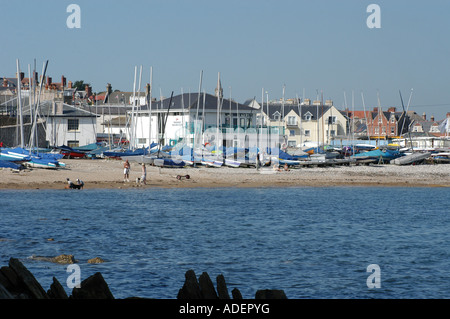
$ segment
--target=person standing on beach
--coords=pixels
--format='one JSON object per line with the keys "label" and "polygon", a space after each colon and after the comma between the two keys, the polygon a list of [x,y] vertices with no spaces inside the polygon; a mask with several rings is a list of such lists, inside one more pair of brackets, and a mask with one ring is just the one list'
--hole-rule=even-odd
{"label": "person standing on beach", "polygon": [[146,185],[146,177],[147,173],[146,172],[146,168],[145,163],[142,163],[142,171],[141,182]]}
{"label": "person standing on beach", "polygon": [[124,183],[125,181],[129,182],[129,178],[130,164],[128,160],[126,160],[124,164]]}

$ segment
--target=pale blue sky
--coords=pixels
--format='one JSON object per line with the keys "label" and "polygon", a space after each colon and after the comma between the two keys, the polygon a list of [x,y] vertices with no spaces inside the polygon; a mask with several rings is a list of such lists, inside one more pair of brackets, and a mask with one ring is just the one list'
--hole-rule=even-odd
{"label": "pale blue sky", "polygon": [[[361,93],[363,91],[367,109],[377,106],[377,91],[383,108],[396,106],[401,109],[399,89],[406,105],[412,88],[411,110],[441,119],[450,111],[450,1],[443,0],[421,1],[392,0],[388,1],[336,0],[303,1],[295,0],[167,0],[137,1],[76,0],[8,1],[0,0],[0,21],[3,31],[0,40],[0,76],[15,76],[15,59],[20,59],[23,71],[36,57],[39,73],[45,60],[49,60],[48,74],[57,82],[63,73],[71,81],[82,80],[92,84],[94,91],[101,91],[111,82],[113,89],[132,90],[135,66],[143,66],[143,83],[149,82],[149,69],[153,67],[154,95],[159,96],[160,88],[164,95],[198,90],[200,71],[203,70],[203,88],[213,94],[220,71],[225,97],[230,96],[241,102],[255,96],[260,101],[262,88],[268,91],[270,99],[282,98],[282,87],[286,84],[286,97],[303,96],[304,90],[307,98],[315,99],[317,92],[323,92],[324,99],[333,99],[338,109],[344,106],[344,91],[350,108],[352,91],[355,97],[355,108],[362,110]],[[81,6],[81,29],[70,29],[66,27],[67,7],[71,2]],[[381,29],[368,29],[366,7],[373,2],[381,7]]]}

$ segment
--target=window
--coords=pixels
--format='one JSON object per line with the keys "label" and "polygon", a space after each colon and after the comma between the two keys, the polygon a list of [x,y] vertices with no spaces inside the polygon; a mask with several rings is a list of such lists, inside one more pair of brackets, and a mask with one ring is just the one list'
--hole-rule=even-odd
{"label": "window", "polygon": [[304,133],[305,136],[309,137],[310,135],[310,130],[305,130]]}
{"label": "window", "polygon": [[140,144],[146,144],[147,143],[147,139],[145,138],[138,138],[137,143]]}
{"label": "window", "polygon": [[330,136],[333,137],[336,135],[335,130],[330,130]]}
{"label": "window", "polygon": [[296,141],[288,141],[288,147],[296,147]]}
{"label": "window", "polygon": [[225,117],[225,125],[227,126],[231,125],[229,124],[231,123],[229,114],[226,114]]}
{"label": "window", "polygon": [[432,125],[430,128],[430,132],[437,133],[441,132],[440,131],[438,125]]}
{"label": "window", "polygon": [[79,129],[79,119],[68,119],[68,131],[78,131]]}
{"label": "window", "polygon": [[273,115],[274,120],[279,121],[281,116],[281,115],[277,110]]}
{"label": "window", "polygon": [[290,131],[290,136],[295,136],[295,130],[290,130],[289,133]]}
{"label": "window", "polygon": [[394,135],[395,133],[395,127],[391,127],[391,134]]}
{"label": "window", "polygon": [[72,148],[77,147],[79,147],[79,141],[75,140],[71,140],[73,141],[67,141],[67,146]]}
{"label": "window", "polygon": [[374,130],[374,134],[378,135],[379,133],[379,129],[377,126]]}
{"label": "window", "polygon": [[303,117],[305,121],[311,121],[312,117],[312,114],[309,112],[307,112]]}
{"label": "window", "polygon": [[296,117],[294,116],[288,116],[287,126],[288,125],[293,126],[297,125]]}
{"label": "window", "polygon": [[330,116],[329,115],[327,124],[336,124],[336,116]]}

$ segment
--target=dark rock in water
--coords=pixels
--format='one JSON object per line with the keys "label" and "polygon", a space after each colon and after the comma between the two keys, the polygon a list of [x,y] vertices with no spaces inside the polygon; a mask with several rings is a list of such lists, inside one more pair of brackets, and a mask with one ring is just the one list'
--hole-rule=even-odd
{"label": "dark rock in water", "polygon": [[31,256],[32,261],[33,260],[40,261],[44,261],[56,263],[61,264],[72,264],[76,263],[76,261],[73,255],[69,255],[63,254],[55,257],[35,256],[36,255]]}
{"label": "dark rock in water", "polygon": [[[217,294],[209,275],[205,272],[203,272],[198,281],[194,271],[192,270],[188,270],[185,275],[185,282],[183,286],[179,291],[176,299],[230,299],[226,283],[223,275],[217,276]],[[255,299],[287,299],[287,298],[283,290],[275,290],[268,289],[264,290],[259,290],[256,292]],[[238,300],[243,299],[241,292],[236,288],[231,291],[233,299]]]}
{"label": "dark rock in water", "polygon": [[265,290],[258,290],[255,295],[255,299],[287,299],[287,298],[284,291],[282,290],[267,289]]}
{"label": "dark rock in water", "polygon": [[5,266],[0,268],[0,284],[10,292],[15,293],[16,293],[15,288],[19,286],[19,280],[17,276],[13,270],[7,266]]}
{"label": "dark rock in water", "polygon": [[183,286],[179,291],[178,296],[177,294],[177,299],[202,299],[202,296],[199,284],[196,277],[195,272],[192,270],[188,270],[185,275],[185,282]]}
{"label": "dark rock in water", "polygon": [[203,299],[218,299],[218,297],[213,284],[209,276],[206,272],[203,272],[201,276],[199,278],[199,284]]}
{"label": "dark rock in water", "polygon": [[81,288],[73,288],[72,294],[71,298],[76,299],[115,299],[111,292],[109,288],[102,275],[98,272],[81,282]]}
{"label": "dark rock in water", "polygon": [[0,300],[3,299],[14,299],[14,297],[0,282]]}
{"label": "dark rock in water", "polygon": [[52,258],[52,262],[62,264],[73,264],[76,262],[74,256],[72,255],[64,255],[64,254]]}
{"label": "dark rock in water", "polygon": [[221,274],[216,277],[217,287],[218,298],[221,299],[230,299],[230,298],[225,280],[224,276]]}
{"label": "dark rock in water", "polygon": [[235,287],[232,291],[232,295],[233,299],[238,300],[244,299],[243,298],[241,292],[236,288]]}
{"label": "dark rock in water", "polygon": [[50,288],[47,292],[49,298],[54,299],[68,299],[68,298],[67,294],[62,286],[59,282],[54,276],[53,278],[53,282],[50,286]]}
{"label": "dark rock in water", "polygon": [[90,259],[86,262],[92,264],[104,263],[104,260],[98,257],[97,257]]}
{"label": "dark rock in water", "polygon": [[35,278],[23,264],[17,259],[11,258],[9,262],[9,267],[14,271],[18,278],[19,283],[19,287],[24,287],[24,293],[32,299],[48,299],[48,296],[45,291]]}

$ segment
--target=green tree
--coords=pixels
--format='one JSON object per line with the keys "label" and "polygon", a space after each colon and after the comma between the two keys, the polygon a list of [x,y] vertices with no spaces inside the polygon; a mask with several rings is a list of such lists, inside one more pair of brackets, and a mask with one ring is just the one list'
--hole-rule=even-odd
{"label": "green tree", "polygon": [[85,90],[85,86],[87,85],[91,86],[90,85],[89,83],[84,83],[84,81],[82,80],[77,80],[79,81],[75,81],[73,85],[73,88],[75,88],[79,91],[83,91]]}

